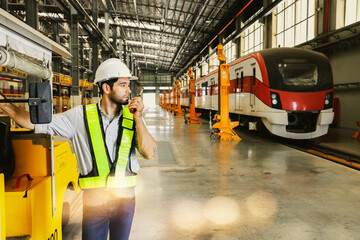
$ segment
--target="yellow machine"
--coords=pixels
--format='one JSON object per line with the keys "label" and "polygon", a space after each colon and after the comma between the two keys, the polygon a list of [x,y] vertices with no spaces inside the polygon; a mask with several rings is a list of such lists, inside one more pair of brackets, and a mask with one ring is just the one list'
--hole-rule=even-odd
{"label": "yellow machine", "polygon": [[168,99],[167,110],[171,111],[171,106],[172,92],[171,88],[169,86]]}
{"label": "yellow machine", "polygon": [[164,110],[166,109],[167,105],[167,95],[165,90],[163,90],[163,102],[162,106]]}
{"label": "yellow machine", "polygon": [[183,112],[182,112],[180,99],[181,95],[181,89],[180,85],[179,80],[176,80],[176,84],[177,88],[176,90],[177,94],[177,104],[176,111],[175,111],[178,116],[183,116]]}
{"label": "yellow machine", "polygon": [[220,64],[218,72],[219,94],[219,106],[220,114],[216,114],[215,117],[216,123],[211,127],[220,131],[214,133],[220,140],[239,141],[242,139],[233,131],[233,128],[239,125],[239,121],[231,122],[229,116],[229,89],[230,85],[229,76],[229,66],[226,62],[226,58],[223,54],[223,47],[220,43],[218,46],[218,57]]}
{"label": "yellow machine", "polygon": [[190,98],[190,113],[185,116],[187,119],[187,123],[194,124],[201,124],[200,120],[197,118],[202,115],[200,114],[202,113],[196,113],[195,106],[195,95],[196,91],[195,84],[195,79],[191,68],[188,69],[188,74],[190,78],[189,91],[190,95],[189,100]]}
{"label": "yellow machine", "polygon": [[27,132],[12,132],[12,144],[15,155],[15,170],[12,176],[4,181],[4,175],[0,173],[0,198],[1,202],[0,206],[1,222],[1,240],[10,238],[23,239],[62,239],[62,222],[63,206],[65,191],[69,185],[73,185],[76,192],[79,190],[78,183],[78,174],[76,164],[76,157],[72,152],[68,142],[55,142],[53,148],[54,159],[55,199],[55,208],[53,213],[52,201],[51,170],[51,136],[42,134],[34,134]]}
{"label": "yellow machine", "polygon": [[[52,135],[38,134],[22,130],[13,131],[9,134],[8,124],[1,124],[0,140],[4,140],[0,146],[0,240],[11,239],[32,239],[36,240],[57,239],[62,239],[62,219],[65,192],[70,183],[78,192],[78,175],[75,156],[72,152],[68,142],[54,143]],[[50,67],[53,53],[59,56],[68,58],[72,56],[64,47],[53,41],[4,10],[0,9],[0,66],[12,69],[16,69],[32,76],[36,80],[28,86],[29,99],[0,99],[1,103],[28,103],[31,122],[35,124],[43,124],[51,122],[53,109],[52,98],[52,71]]]}

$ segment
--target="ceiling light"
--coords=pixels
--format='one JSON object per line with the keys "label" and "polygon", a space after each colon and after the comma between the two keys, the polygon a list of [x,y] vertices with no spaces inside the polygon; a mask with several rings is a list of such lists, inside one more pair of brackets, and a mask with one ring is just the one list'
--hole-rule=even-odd
{"label": "ceiling light", "polygon": [[132,55],[137,56],[142,56],[150,58],[158,58],[158,56],[157,55],[147,54],[134,52],[133,51]]}
{"label": "ceiling light", "polygon": [[155,48],[159,48],[160,46],[159,44],[155,43],[142,42],[138,41],[133,41],[130,40],[126,41],[128,44],[133,45],[142,46],[142,44],[145,46],[147,46]]}

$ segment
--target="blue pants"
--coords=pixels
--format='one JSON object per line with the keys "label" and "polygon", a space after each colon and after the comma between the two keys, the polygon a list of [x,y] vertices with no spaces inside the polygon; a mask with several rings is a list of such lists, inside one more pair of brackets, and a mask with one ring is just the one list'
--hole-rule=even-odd
{"label": "blue pants", "polygon": [[110,197],[106,190],[91,189],[89,190],[84,190],[83,195],[83,213],[82,236],[82,240],[107,240],[108,230],[110,230],[110,240],[128,240],[129,238],[135,207],[135,197],[131,198],[122,198],[111,196]]}

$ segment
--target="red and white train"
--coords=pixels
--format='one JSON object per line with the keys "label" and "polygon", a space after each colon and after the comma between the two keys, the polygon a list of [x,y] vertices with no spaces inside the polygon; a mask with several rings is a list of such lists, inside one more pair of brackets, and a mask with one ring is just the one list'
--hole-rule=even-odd
{"label": "red and white train", "polygon": [[[328,132],[328,127],[332,123],[334,115],[332,104],[333,98],[333,82],[331,65],[327,57],[320,53],[308,50],[293,48],[275,48],[255,52],[229,63],[230,80],[229,99],[229,107],[231,116],[237,115],[241,125],[252,123],[263,124],[272,134],[291,139],[309,139],[321,136]],[[218,111],[218,69],[196,81],[196,109],[203,111]],[[181,106],[189,106],[189,95],[188,86],[183,86],[181,97]]]}

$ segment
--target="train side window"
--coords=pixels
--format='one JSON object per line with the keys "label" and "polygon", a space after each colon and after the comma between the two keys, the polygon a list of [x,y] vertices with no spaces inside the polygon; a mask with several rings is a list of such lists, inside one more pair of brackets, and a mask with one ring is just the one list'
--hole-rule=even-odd
{"label": "train side window", "polygon": [[244,78],[244,74],[242,70],[241,75],[241,91],[240,89],[241,93],[243,90]]}
{"label": "train side window", "polygon": [[253,86],[257,85],[256,84],[256,70],[257,69],[253,68]]}

